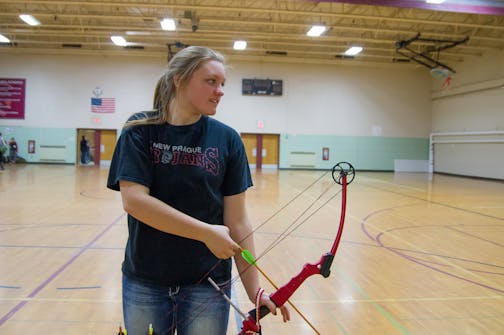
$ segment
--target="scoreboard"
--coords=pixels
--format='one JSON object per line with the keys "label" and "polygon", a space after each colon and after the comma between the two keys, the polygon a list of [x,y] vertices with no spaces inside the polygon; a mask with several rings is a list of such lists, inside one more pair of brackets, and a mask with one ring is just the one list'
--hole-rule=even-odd
{"label": "scoreboard", "polygon": [[242,79],[242,95],[248,95],[271,96],[281,96],[283,93],[283,80],[261,79]]}

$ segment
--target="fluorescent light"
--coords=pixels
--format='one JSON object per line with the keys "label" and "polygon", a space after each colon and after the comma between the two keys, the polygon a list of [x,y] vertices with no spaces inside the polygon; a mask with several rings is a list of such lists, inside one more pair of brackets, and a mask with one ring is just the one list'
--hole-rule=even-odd
{"label": "fluorescent light", "polygon": [[4,35],[0,34],[0,43],[10,43],[10,40],[6,37]]}
{"label": "fluorescent light", "polygon": [[170,18],[164,18],[160,23],[163,30],[173,31],[176,30],[175,20]]}
{"label": "fluorescent light", "polygon": [[440,4],[444,2],[446,0],[426,0],[426,3],[436,4]]}
{"label": "fluorescent light", "polygon": [[326,28],[325,26],[315,25],[311,27],[311,28],[307,33],[308,36],[315,36],[313,37],[320,36],[324,31],[325,33]]}
{"label": "fluorescent light", "polygon": [[119,46],[126,46],[127,44],[126,40],[121,36],[111,36],[111,41],[112,39],[113,43]]}
{"label": "fluorescent light", "polygon": [[132,36],[135,35],[144,36],[151,35],[151,32],[143,31],[126,31],[125,34],[128,35]]}
{"label": "fluorescent light", "polygon": [[32,26],[36,26],[41,24],[34,16],[27,14],[23,14],[19,15],[20,19],[24,21],[26,23]]}
{"label": "fluorescent light", "polygon": [[236,50],[245,50],[247,46],[247,42],[243,40],[238,40],[234,42],[234,44],[233,48]]}
{"label": "fluorescent light", "polygon": [[344,54],[347,55],[352,56],[356,55],[362,51],[363,49],[362,47],[358,46],[353,46],[346,50]]}

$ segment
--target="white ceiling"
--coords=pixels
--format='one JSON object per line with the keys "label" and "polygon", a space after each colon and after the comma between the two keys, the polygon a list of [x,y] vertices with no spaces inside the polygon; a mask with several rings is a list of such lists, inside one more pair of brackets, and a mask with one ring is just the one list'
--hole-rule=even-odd
{"label": "white ceiling", "polygon": [[[246,0],[111,0],[107,1],[37,0],[0,0],[0,33],[12,40],[10,44],[0,46],[0,53],[82,54],[133,55],[148,57],[168,57],[169,49],[175,53],[180,45],[202,45],[214,48],[233,58],[260,61],[312,63],[394,64],[406,60],[411,64],[418,63],[397,53],[397,42],[407,40],[420,33],[421,39],[408,45],[414,52],[423,54],[456,69],[458,63],[472,57],[480,57],[489,50],[504,50],[504,5],[502,1],[447,0],[451,7],[425,6],[423,0],[397,1],[398,7],[391,6],[392,1],[378,0],[316,1]],[[325,24],[329,30],[321,37],[307,37],[306,33],[312,24]],[[163,31],[158,22],[164,17],[174,17],[177,22],[177,30],[173,32]],[[351,45],[364,46],[364,51],[353,59],[342,58],[342,53]],[[30,13],[41,21],[41,26],[30,27],[18,18],[18,14]],[[131,45],[125,48],[114,45],[110,39],[110,35],[123,35]],[[248,41],[248,49],[236,52],[231,46],[236,38]],[[437,52],[435,50],[449,41],[460,41],[468,37],[468,42]],[[473,3],[485,3],[498,14],[477,14],[479,7]]]}

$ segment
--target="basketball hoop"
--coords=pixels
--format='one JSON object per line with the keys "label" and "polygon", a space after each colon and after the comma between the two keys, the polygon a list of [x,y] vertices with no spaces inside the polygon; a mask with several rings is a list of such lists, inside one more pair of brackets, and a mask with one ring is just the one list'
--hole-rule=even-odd
{"label": "basketball hoop", "polygon": [[[452,77],[455,73],[455,70],[444,64],[439,60],[441,51],[451,48],[468,41],[469,37],[458,40],[449,40],[426,38],[422,38],[420,33],[416,33],[418,34],[410,39],[397,41],[395,44],[397,53],[431,69],[431,74],[435,79],[443,81],[442,82],[440,89],[443,90],[449,87],[451,82]],[[427,47],[417,48],[410,48],[409,46],[413,43],[420,41],[429,44]]]}
{"label": "basketball hoop", "polygon": [[442,90],[446,89],[450,85],[453,73],[452,71],[446,68],[437,66],[437,67],[432,68],[430,72],[433,77],[437,80],[443,81],[442,82],[440,89]]}

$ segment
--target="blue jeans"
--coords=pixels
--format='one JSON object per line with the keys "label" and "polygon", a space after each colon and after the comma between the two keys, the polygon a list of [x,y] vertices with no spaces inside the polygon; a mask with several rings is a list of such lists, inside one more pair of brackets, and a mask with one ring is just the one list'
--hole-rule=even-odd
{"label": "blue jeans", "polygon": [[[125,325],[128,335],[147,335],[149,326],[151,323],[156,335],[171,335],[175,334],[180,335],[226,335],[229,313],[229,305],[217,290],[208,284],[174,287],[162,287],[143,283],[123,275],[122,293],[123,299],[123,312]],[[224,290],[229,295],[231,290],[229,284]]]}

